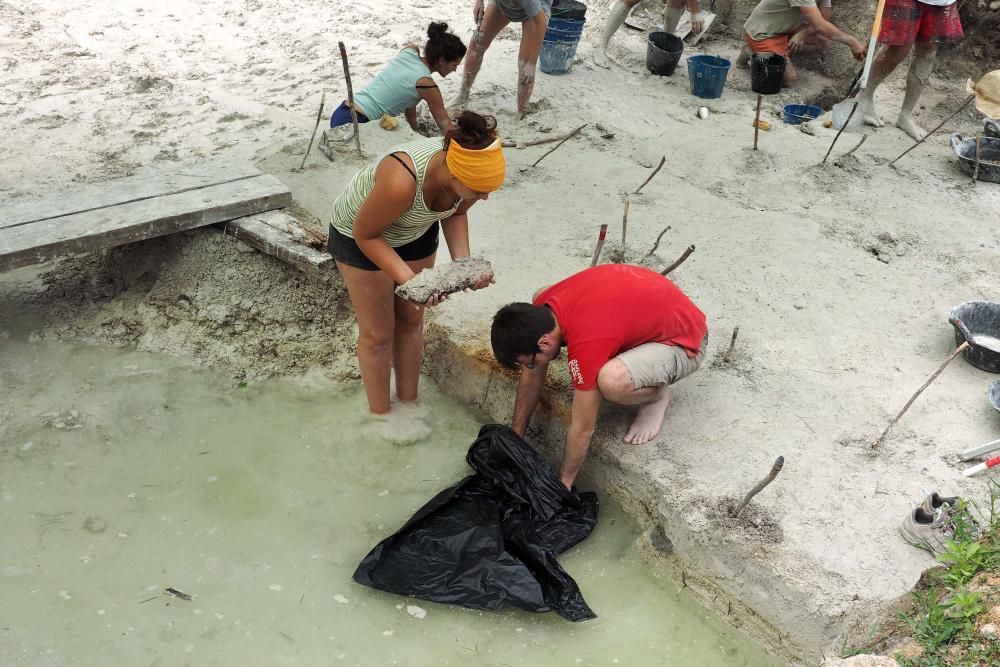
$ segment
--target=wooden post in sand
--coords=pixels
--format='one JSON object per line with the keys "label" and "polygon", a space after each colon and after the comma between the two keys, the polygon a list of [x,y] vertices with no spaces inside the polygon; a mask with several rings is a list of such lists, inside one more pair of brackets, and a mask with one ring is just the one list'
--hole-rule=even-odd
{"label": "wooden post in sand", "polygon": [[757,99],[756,112],[754,124],[754,139],[753,150],[758,151],[758,141],[760,117],[763,96],[758,93]]}
{"label": "wooden post in sand", "polygon": [[364,158],[361,147],[359,129],[355,105],[346,49],[344,44],[341,40],[338,44],[342,61],[348,94],[348,104],[350,108],[356,146],[359,158]]}
{"label": "wooden post in sand", "polygon": [[301,164],[297,170],[301,172],[304,167],[313,143],[319,125],[321,121],[325,103],[325,97],[326,93],[324,92],[321,97],[321,102],[317,114],[314,128]]}
{"label": "wooden post in sand", "polygon": [[[835,145],[844,131],[850,123],[858,107],[859,103],[855,101],[847,118],[835,136],[821,164],[825,164]],[[860,142],[857,146],[861,146]],[[853,152],[853,148],[850,152]],[[863,144],[864,139],[862,139]]]}

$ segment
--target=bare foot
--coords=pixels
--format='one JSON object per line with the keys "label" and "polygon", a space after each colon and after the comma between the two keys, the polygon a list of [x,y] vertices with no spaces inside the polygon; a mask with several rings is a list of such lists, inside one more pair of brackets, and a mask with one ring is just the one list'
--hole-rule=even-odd
{"label": "bare foot", "polygon": [[926,132],[914,122],[912,115],[906,112],[901,112],[898,117],[895,124],[897,128],[901,129],[913,138],[918,141],[924,138]]}
{"label": "bare foot", "polygon": [[610,69],[610,64],[606,52],[602,49],[598,48],[593,51],[593,58],[594,64],[602,68],[606,69]]}
{"label": "bare foot", "polygon": [[668,386],[664,386],[660,391],[658,397],[651,402],[640,406],[637,414],[623,440],[630,444],[643,444],[655,438],[659,433],[668,407],[672,397],[672,392]]}
{"label": "bare foot", "polygon": [[883,127],[884,123],[881,118],[873,103],[869,103],[859,102],[859,106],[864,106],[865,112],[863,116],[863,123],[875,127]]}

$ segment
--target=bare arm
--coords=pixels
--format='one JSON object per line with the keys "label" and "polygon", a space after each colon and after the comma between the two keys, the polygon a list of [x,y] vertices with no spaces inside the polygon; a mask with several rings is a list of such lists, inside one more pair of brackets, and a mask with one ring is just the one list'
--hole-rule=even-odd
{"label": "bare arm", "polygon": [[416,107],[411,107],[404,110],[404,116],[411,129],[415,132],[419,132],[417,122]]}
{"label": "bare arm", "polygon": [[[816,29],[812,26],[808,24],[804,28],[795,33],[790,40],[789,52],[793,55],[797,53],[801,47],[807,43],[813,36],[817,35]],[[819,8],[821,14],[824,19],[829,22],[831,21],[832,9],[831,5],[822,5]]]}
{"label": "bare arm", "polygon": [[560,473],[561,481],[567,489],[571,488],[584,463],[595,428],[602,399],[601,393],[596,389],[590,390],[575,390],[573,397],[570,426],[567,433]]}
{"label": "bare arm", "polygon": [[391,277],[396,284],[403,284],[415,275],[394,249],[382,238],[382,233],[403,213],[411,207],[416,190],[416,185],[411,175],[395,160],[386,157],[376,169],[374,187],[358,211],[353,224],[354,239],[362,253]]}
{"label": "bare arm", "polygon": [[512,429],[523,438],[532,415],[539,402],[546,377],[548,362],[539,363],[535,369],[522,368],[517,386],[514,411],[512,422]]}
{"label": "bare arm", "polygon": [[442,134],[445,134],[451,125],[451,122],[442,96],[440,90],[431,77],[423,77],[417,81],[417,91],[421,98],[427,103],[432,116],[437,124]]}
{"label": "bare arm", "polygon": [[453,215],[441,222],[441,228],[448,246],[453,261],[471,255],[469,236],[467,212],[476,201],[463,201]]}
{"label": "bare arm", "polygon": [[848,45],[856,59],[864,59],[865,49],[861,42],[854,37],[840,30],[833,24],[826,19],[817,7],[800,7],[801,12],[804,19],[816,33],[833,41]]}

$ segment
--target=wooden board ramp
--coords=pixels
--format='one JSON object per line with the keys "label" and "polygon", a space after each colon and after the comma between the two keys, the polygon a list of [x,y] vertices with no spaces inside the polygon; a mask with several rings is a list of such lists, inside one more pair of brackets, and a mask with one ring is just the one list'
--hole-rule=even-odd
{"label": "wooden board ramp", "polygon": [[311,275],[319,276],[335,269],[335,262],[328,252],[312,248],[306,243],[318,233],[309,230],[308,226],[285,210],[276,210],[244,217],[224,223],[226,232],[260,251],[277,258]]}
{"label": "wooden board ramp", "polygon": [[77,254],[99,250],[221,222],[291,205],[292,197],[288,188],[275,177],[263,174],[248,162],[217,162],[157,175],[131,177],[107,183],[95,184],[32,201],[17,202],[0,208],[0,272]]}

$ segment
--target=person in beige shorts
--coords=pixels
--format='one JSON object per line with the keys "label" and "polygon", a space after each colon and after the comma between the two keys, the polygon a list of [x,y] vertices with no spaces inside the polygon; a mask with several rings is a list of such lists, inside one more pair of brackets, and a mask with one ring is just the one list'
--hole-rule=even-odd
{"label": "person in beige shorts", "polygon": [[512,424],[513,431],[523,437],[544,388],[548,364],[567,348],[567,365],[573,390],[572,411],[559,475],[564,485],[570,489],[584,462],[603,400],[636,408],[636,414],[622,441],[639,446],[658,437],[672,398],[671,385],[696,371],[704,360],[707,341],[707,318],[689,298],[665,276],[640,266],[609,264],[586,269],[536,293],[531,302],[510,303],[496,312],[491,329],[491,343],[496,360],[505,368],[520,370]]}
{"label": "person in beige shorts", "polygon": [[704,360],[708,336],[707,330],[695,357],[689,357],[686,350],[678,346],[652,342],[646,343],[618,354],[615,358],[621,361],[629,373],[635,389],[663,385],[668,387],[698,370]]}

